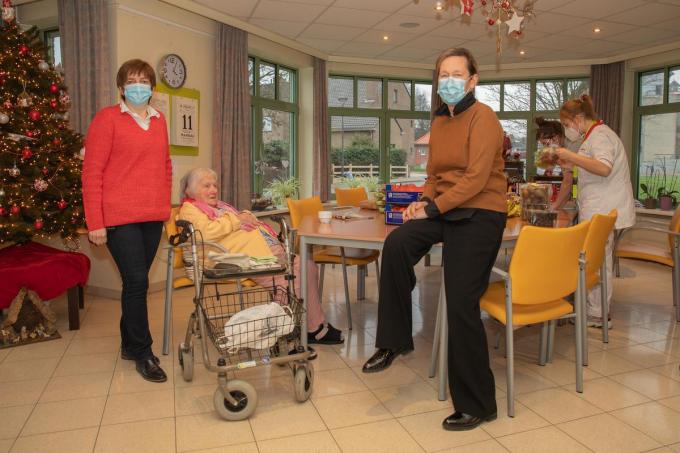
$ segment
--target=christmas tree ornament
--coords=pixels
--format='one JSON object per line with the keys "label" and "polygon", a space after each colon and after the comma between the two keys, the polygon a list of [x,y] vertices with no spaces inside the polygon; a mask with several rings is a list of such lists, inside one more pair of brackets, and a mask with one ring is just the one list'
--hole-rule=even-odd
{"label": "christmas tree ornament", "polygon": [[2,206],[0,206],[0,216],[6,216],[7,214],[7,210]]}
{"label": "christmas tree ornament", "polygon": [[66,106],[71,103],[70,96],[67,92],[63,91],[61,91],[59,97],[59,102],[64,105]]}
{"label": "christmas tree ornament", "polygon": [[39,111],[37,110],[31,110],[29,113],[29,118],[33,121],[37,121],[40,119],[41,115]]}
{"label": "christmas tree ornament", "polygon": [[49,65],[46,61],[42,60],[40,60],[38,64],[38,66],[39,70],[44,71],[46,71],[50,69]]}
{"label": "christmas tree ornament", "polygon": [[29,146],[24,146],[24,147],[22,150],[22,159],[26,160],[31,158],[32,157],[34,153],[32,151]]}
{"label": "christmas tree ornament", "polygon": [[44,223],[43,219],[39,217],[39,218],[36,219],[34,223],[34,226],[36,230],[40,230],[43,228],[44,224]]}
{"label": "christmas tree ornament", "polygon": [[16,163],[14,163],[13,167],[8,170],[9,175],[13,177],[18,177],[20,174],[21,173],[19,168],[16,165]]}
{"label": "christmas tree ornament", "polygon": [[509,20],[505,21],[505,23],[508,27],[508,35],[510,35],[514,32],[518,32],[522,29],[521,28],[524,18],[520,16],[515,12]]}
{"label": "christmas tree ornament", "polygon": [[3,108],[6,110],[8,110],[12,109],[13,105],[11,101],[10,100],[6,100],[3,104]]}
{"label": "christmas tree ornament", "polygon": [[471,16],[473,11],[474,4],[474,0],[460,0],[461,14],[461,16]]}
{"label": "christmas tree ornament", "polygon": [[17,96],[17,106],[22,107],[28,107],[33,104],[32,103],[32,99],[30,95],[25,91],[24,91]]}
{"label": "christmas tree ornament", "polygon": [[8,22],[6,23],[12,22],[15,18],[16,12],[15,14],[15,9],[11,6],[11,2],[8,0],[3,0],[2,12],[1,13],[3,21]]}
{"label": "christmas tree ornament", "polygon": [[11,208],[10,210],[10,214],[14,216],[18,216],[21,211],[21,209],[18,205],[14,204]]}
{"label": "christmas tree ornament", "polygon": [[54,109],[56,109],[58,107],[58,103],[57,100],[52,99],[50,102],[50,107]]}
{"label": "christmas tree ornament", "polygon": [[0,124],[6,124],[8,123],[10,119],[8,114],[4,112],[0,112]]}
{"label": "christmas tree ornament", "polygon": [[21,44],[18,48],[19,55],[21,56],[25,56],[29,54],[30,50],[30,49],[27,45],[23,44]]}
{"label": "christmas tree ornament", "polygon": [[47,182],[45,180],[41,179],[36,179],[34,182],[33,186],[36,191],[41,192],[45,191],[48,187],[49,186]]}
{"label": "christmas tree ornament", "polygon": [[29,131],[31,130],[27,131],[26,132],[26,137],[31,138],[32,138],[37,134],[33,131]]}
{"label": "christmas tree ornament", "polygon": [[50,92],[55,94],[59,92],[59,88],[57,84],[56,83],[52,83],[49,88]]}
{"label": "christmas tree ornament", "polygon": [[47,176],[49,172],[49,169],[47,167],[43,167],[41,171],[43,175]]}
{"label": "christmas tree ornament", "polygon": [[0,198],[4,197],[5,195],[5,191],[2,189],[0,189]]}
{"label": "christmas tree ornament", "polygon": [[66,201],[62,198],[57,204],[58,208],[61,210],[65,209],[67,206],[68,205]]}
{"label": "christmas tree ornament", "polygon": [[61,143],[61,139],[59,137],[55,137],[52,141],[52,144],[55,146],[59,146]]}

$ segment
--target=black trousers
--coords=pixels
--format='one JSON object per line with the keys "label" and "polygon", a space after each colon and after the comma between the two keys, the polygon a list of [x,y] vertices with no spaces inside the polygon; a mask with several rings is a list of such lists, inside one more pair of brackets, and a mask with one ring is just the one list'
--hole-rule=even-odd
{"label": "black trousers", "polygon": [[489,277],[502,241],[506,218],[506,213],[477,209],[468,218],[452,221],[441,219],[427,219],[410,221],[395,230],[387,237],[382,253],[382,259],[376,348],[413,348],[412,327],[412,306],[411,293],[417,283],[413,267],[436,243],[443,242],[443,259],[449,333],[448,358],[449,385],[455,409],[474,416],[485,417],[496,412],[494,376],[490,370],[486,336],[481,317],[479,300],[488,287]]}
{"label": "black trousers", "polygon": [[136,223],[107,228],[107,246],[119,270],[122,281],[122,288],[121,301],[122,314],[120,322],[121,346],[130,355],[139,361],[152,357],[152,339],[149,327],[147,307],[147,294],[149,283],[148,274],[159,244],[162,230],[162,221]]}

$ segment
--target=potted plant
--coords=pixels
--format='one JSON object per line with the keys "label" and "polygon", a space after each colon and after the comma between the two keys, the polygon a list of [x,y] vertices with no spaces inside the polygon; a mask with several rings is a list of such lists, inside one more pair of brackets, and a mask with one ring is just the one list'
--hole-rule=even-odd
{"label": "potted plant", "polygon": [[647,197],[643,200],[643,204],[646,209],[656,209],[657,199],[652,193],[649,187],[644,183],[640,183],[640,187],[646,196]]}
{"label": "potted plant", "polygon": [[672,210],[674,204],[676,200],[675,195],[679,193],[675,190],[669,190],[664,187],[658,189],[658,196],[659,208],[662,210]]}
{"label": "potted plant", "polygon": [[284,209],[286,206],[286,198],[297,198],[300,186],[298,179],[293,177],[287,179],[277,178],[270,182],[268,186],[265,188],[264,193],[265,197],[270,198],[272,202],[277,208]]}

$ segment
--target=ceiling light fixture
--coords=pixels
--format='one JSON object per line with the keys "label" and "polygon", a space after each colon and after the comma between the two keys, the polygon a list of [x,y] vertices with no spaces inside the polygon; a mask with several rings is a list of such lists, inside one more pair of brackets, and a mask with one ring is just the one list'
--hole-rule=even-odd
{"label": "ceiling light fixture", "polygon": [[384,42],[385,41],[389,40],[389,36],[388,35],[384,35],[383,38]]}
{"label": "ceiling light fixture", "polygon": [[524,50],[520,50],[520,55],[525,55],[526,52]]}
{"label": "ceiling light fixture", "polygon": [[602,30],[598,27],[594,27],[596,28],[593,28],[593,32],[596,33],[600,33],[601,31]]}

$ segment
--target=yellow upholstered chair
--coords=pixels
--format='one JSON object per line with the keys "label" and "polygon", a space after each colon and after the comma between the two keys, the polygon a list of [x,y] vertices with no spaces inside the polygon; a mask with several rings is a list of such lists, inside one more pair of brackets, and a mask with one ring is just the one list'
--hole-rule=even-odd
{"label": "yellow upholstered chair", "polygon": [[361,187],[355,188],[335,188],[336,201],[338,206],[349,206],[358,207],[361,201],[367,200],[368,197],[365,188]]}
{"label": "yellow upholstered chair", "polygon": [[[322,299],[325,264],[338,264],[342,265],[344,288],[346,303],[349,329],[352,330],[352,323],[347,270],[347,266],[358,266],[357,273],[357,288],[358,298],[362,298],[365,282],[366,266],[371,263],[376,263],[376,274],[379,282],[379,251],[373,250],[338,247],[326,247],[313,250],[313,261],[320,265],[319,288],[319,298]],[[287,199],[292,228],[298,228],[304,216],[317,218],[319,211],[324,210],[319,196],[299,200]]]}
{"label": "yellow upholstered chair", "polygon": [[[582,288],[585,284],[585,255],[583,249],[590,221],[568,228],[545,228],[529,226],[524,227],[519,235],[508,272],[494,268],[494,272],[502,277],[503,281],[490,284],[480,301],[481,309],[506,326],[507,390],[508,416],[514,416],[514,352],[513,331],[515,327],[530,324],[544,324],[548,321],[564,318],[575,318],[576,368],[576,391],[583,392],[583,355],[584,304]],[[573,293],[577,294],[574,305],[563,298]],[[543,328],[542,344],[547,346],[547,329]]]}
{"label": "yellow upholstered chair", "polygon": [[[676,321],[680,323],[680,204],[673,214],[669,227],[664,223],[651,220],[638,220],[634,227],[624,230],[617,239],[615,249],[615,270],[617,277],[620,276],[618,259],[627,258],[649,261],[670,267],[672,269],[673,301],[676,312]],[[623,243],[622,239],[632,231],[646,231],[661,235],[668,235],[668,247],[656,246],[651,244],[633,243]]]}

